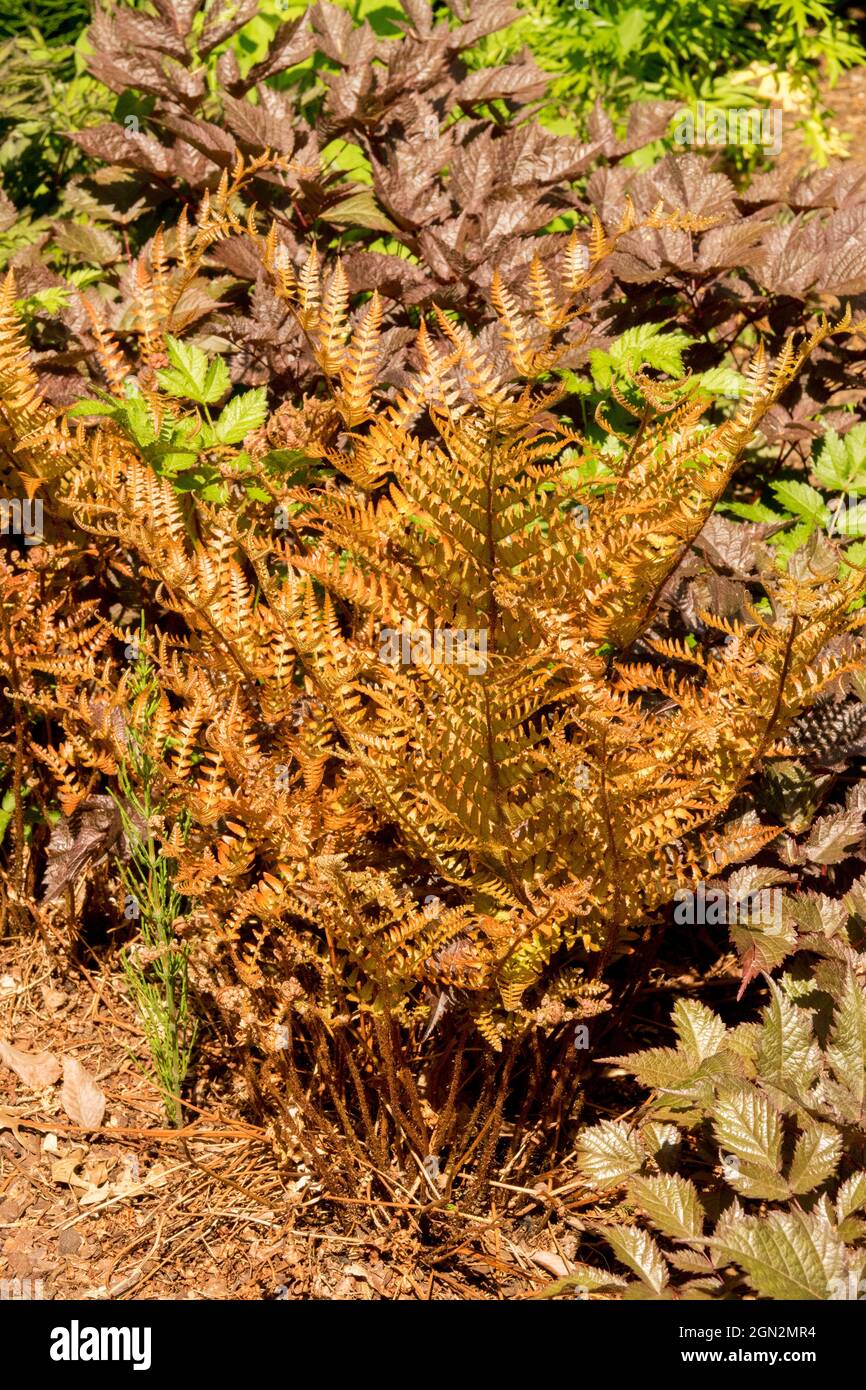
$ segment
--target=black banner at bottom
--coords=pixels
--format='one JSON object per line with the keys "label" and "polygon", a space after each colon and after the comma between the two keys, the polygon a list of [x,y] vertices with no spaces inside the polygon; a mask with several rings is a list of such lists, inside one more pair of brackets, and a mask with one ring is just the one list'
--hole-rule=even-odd
{"label": "black banner at bottom", "polygon": [[[418,1376],[418,1351],[427,1346],[420,1369],[440,1380],[459,1360],[461,1380],[475,1368],[489,1379],[499,1357],[521,1347],[528,1358],[592,1361],[593,1374],[680,1376],[699,1381],[707,1369],[761,1368],[769,1380],[801,1367],[824,1374],[858,1366],[865,1328],[862,1299],[827,1302],[608,1302],[575,1298],[513,1309],[503,1327],[492,1307],[474,1308],[471,1323],[454,1325],[445,1306],[425,1317],[421,1337],[402,1374],[412,1381]],[[26,1300],[0,1302],[0,1328],[6,1369],[18,1363],[50,1386],[85,1376],[89,1381],[123,1377],[171,1376],[172,1381],[213,1376],[213,1384],[233,1384],[235,1377],[268,1376],[284,1363],[290,1346],[307,1361],[334,1357],[334,1330],[350,1319],[353,1341],[339,1344],[353,1363],[352,1375],[405,1345],[407,1330],[418,1328],[408,1304],[346,1303],[328,1311],[325,1301],[300,1303],[277,1300],[255,1304],[195,1301],[94,1303]],[[449,1346],[452,1352],[440,1362],[440,1352]],[[568,1340],[551,1344],[551,1334]]]}

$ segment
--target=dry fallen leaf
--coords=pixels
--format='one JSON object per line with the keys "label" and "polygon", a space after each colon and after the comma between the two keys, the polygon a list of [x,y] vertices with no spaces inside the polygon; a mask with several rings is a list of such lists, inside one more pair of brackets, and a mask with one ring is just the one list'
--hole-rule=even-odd
{"label": "dry fallen leaf", "polygon": [[61,1069],[59,1061],[53,1053],[46,1051],[35,1053],[29,1053],[16,1048],[0,1039],[0,1061],[12,1069],[24,1084],[34,1090],[40,1090],[53,1085],[59,1077]]}
{"label": "dry fallen leaf", "polygon": [[17,1126],[22,1117],[14,1112],[4,1108],[0,1108],[0,1133],[5,1129],[9,1129],[13,1134],[16,1140],[21,1143],[22,1139]]}
{"label": "dry fallen leaf", "polygon": [[61,991],[48,986],[43,986],[42,991],[43,1001],[47,1010],[52,1013],[57,1012],[68,1000],[68,995]]}
{"label": "dry fallen leaf", "polygon": [[113,1195],[110,1183],[106,1183],[98,1188],[92,1187],[79,1198],[79,1206],[83,1207],[95,1205],[102,1203]]}
{"label": "dry fallen leaf", "polygon": [[567,1277],[573,1272],[571,1266],[557,1253],[550,1251],[540,1251],[529,1252],[530,1259],[536,1264],[557,1278]]}
{"label": "dry fallen leaf", "polygon": [[106,1101],[105,1095],[95,1080],[74,1057],[65,1057],[63,1067],[63,1084],[61,1099],[64,1110],[73,1122],[86,1129],[92,1130],[100,1127],[105,1113]]}
{"label": "dry fallen leaf", "polygon": [[84,1147],[75,1147],[66,1157],[55,1160],[51,1166],[51,1178],[53,1182],[71,1185],[76,1171],[81,1165],[88,1152]]}

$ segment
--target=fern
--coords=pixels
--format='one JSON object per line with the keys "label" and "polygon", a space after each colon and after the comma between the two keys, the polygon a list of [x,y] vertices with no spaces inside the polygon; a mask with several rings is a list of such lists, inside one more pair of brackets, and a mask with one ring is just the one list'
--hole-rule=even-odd
{"label": "fern", "polygon": [[[569,241],[558,283],[535,266],[526,301],[494,288],[500,335],[494,351],[440,311],[418,330],[415,371],[396,392],[378,383],[379,302],[348,318],[342,273],[323,278],[314,255],[296,277],[238,208],[240,168],[176,240],[176,269],[162,250],[143,276],[141,333],[148,343],[140,400],[113,397],[83,418],[56,417],[39,400],[10,310],[0,344],[7,427],[23,473],[108,554],[133,558],[145,599],[170,616],[148,651],[156,690],[142,747],[167,824],[189,828],[165,836],[179,894],[194,900],[196,942],[219,1007],[251,1059],[255,1090],[286,1152],[299,1138],[323,1182],[351,1184],[355,1165],[408,1165],[446,1149],[445,1191],[466,1180],[476,1196],[501,1142],[513,1066],[525,1067],[525,1113],[548,1113],[549,1073],[539,1036],[561,1048],[560,1023],[604,1008],[603,970],[639,925],[655,921],[679,889],[753,855],[779,833],[742,809],[753,776],[800,714],[843,674],[862,668],[862,579],[853,566],[810,569],[808,554],[759,579],[764,589],[733,615],[705,613],[685,646],[655,627],[662,592],[716,507],[757,427],[815,348],[851,323],[821,324],[800,349],[789,343],[775,364],[757,352],[742,403],[722,425],[706,423],[710,399],[685,381],[663,381],[626,353],[606,406],[624,416],[606,448],[559,419],[557,367],[582,339],[581,302],[636,217],[627,209],[618,232]],[[275,291],[296,315],[322,376],[319,397],[268,422],[258,446],[240,450],[244,395],[208,420],[229,385],[219,367],[177,335],[176,298],[185,277],[218,239],[248,237],[271,267]],[[59,711],[73,748],[110,775],[123,756],[123,728],[141,726],[131,677],[105,671],[107,710]],[[166,462],[182,429],[182,440],[218,438],[222,493],[180,492]],[[453,1044],[428,1085],[409,1061],[437,1027]],[[267,445],[282,434],[313,461],[301,481],[282,471]],[[572,1050],[559,1069],[555,1103],[567,1114],[580,1073]],[[543,1125],[525,1149],[519,1124],[508,1141],[522,1160],[551,1137]],[[645,225],[688,229],[695,220],[654,210]],[[626,1237],[632,1261],[647,1255],[644,1236]],[[481,1049],[481,1071],[463,1065],[468,1049]],[[255,487],[235,487],[241,464]],[[649,1251],[657,1287],[664,1270]],[[106,378],[118,361],[106,348]]]}

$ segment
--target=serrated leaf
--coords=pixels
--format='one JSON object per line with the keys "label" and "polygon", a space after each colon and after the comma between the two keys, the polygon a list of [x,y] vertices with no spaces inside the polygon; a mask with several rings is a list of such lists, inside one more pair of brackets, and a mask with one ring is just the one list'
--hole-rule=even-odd
{"label": "serrated leaf", "polygon": [[827,864],[842,863],[864,839],[863,812],[856,807],[847,807],[821,817],[814,822],[808,839],[802,847],[802,854],[814,863]]}
{"label": "serrated leaf", "polygon": [[831,521],[828,529],[833,534],[849,537],[857,536],[862,538],[866,532],[866,501],[861,501],[852,505],[843,499],[839,507],[833,512]]}
{"label": "serrated leaf", "polygon": [[166,334],[166,350],[171,366],[157,372],[157,380],[168,396],[192,401],[202,405],[217,403],[230,387],[230,376],[225,362],[219,357],[209,361],[205,353],[195,345]]}
{"label": "serrated leaf", "polygon": [[386,215],[378,205],[372,189],[368,188],[351,194],[320,214],[322,220],[339,225],[355,226],[388,232],[396,230],[395,225]]}
{"label": "serrated leaf", "polygon": [[830,489],[851,492],[866,490],[866,423],[855,426],[841,438],[835,430],[831,430],[825,435],[814,469],[815,475],[822,486]]}
{"label": "serrated leaf", "polygon": [[699,1238],[703,1230],[704,1214],[696,1188],[691,1182],[674,1174],[664,1174],[657,1176],[633,1178],[629,1184],[630,1197],[644,1213],[652,1224],[665,1235],[684,1240]]}
{"label": "serrated leaf", "polygon": [[710,1274],[713,1269],[712,1260],[702,1251],[697,1251],[686,1246],[673,1251],[666,1252],[666,1257],[670,1265],[685,1272],[704,1274]]}
{"label": "serrated leaf", "polygon": [[718,1096],[713,1112],[715,1134],[720,1145],[744,1161],[761,1165],[778,1171],[781,1163],[781,1119],[779,1113],[764,1094],[748,1082],[727,1086]]}
{"label": "serrated leaf", "polygon": [[725,513],[732,515],[750,522],[761,524],[771,524],[778,523],[782,518],[780,513],[763,503],[725,503],[723,507]]}
{"label": "serrated leaf", "polygon": [[771,984],[771,1000],[763,1012],[757,1059],[757,1066],[761,1080],[778,1087],[786,1093],[807,1091],[817,1075],[820,1064],[820,1054],[813,1036],[813,1020],[810,1012],[792,1004],[775,984]]}
{"label": "serrated leaf", "polygon": [[620,1226],[603,1231],[604,1238],[621,1261],[630,1268],[653,1293],[661,1294],[669,1283],[668,1267],[660,1249],[650,1234],[641,1228],[633,1226]]}
{"label": "serrated leaf", "polygon": [[738,372],[732,368],[725,366],[719,366],[698,374],[694,379],[697,389],[717,397],[725,397],[733,399],[738,399],[746,394],[748,387],[746,379]]}
{"label": "serrated leaf", "polygon": [[641,1133],[643,1141],[654,1161],[665,1172],[673,1170],[682,1142],[682,1135],[675,1124],[650,1121],[643,1126]]}
{"label": "serrated leaf", "polygon": [[833,1017],[833,1026],[826,1055],[837,1080],[849,1093],[856,1113],[862,1116],[866,1097],[866,993],[850,969],[846,976],[841,998]]}
{"label": "serrated leaf", "polygon": [[605,1121],[581,1132],[577,1146],[578,1166],[581,1174],[594,1184],[600,1186],[610,1185],[621,1182],[641,1168],[646,1156],[635,1131],[622,1121]]}
{"label": "serrated leaf", "polygon": [[838,1218],[840,1222],[862,1208],[866,1207],[866,1171],[862,1170],[850,1176],[842,1185],[837,1192],[836,1201],[836,1209]]}
{"label": "serrated leaf", "polygon": [[214,432],[217,442],[228,445],[242,442],[249,433],[263,424],[268,412],[266,387],[259,387],[243,393],[231,399],[224,408],[214,425]]}
{"label": "serrated leaf", "polygon": [[66,412],[68,418],[95,417],[117,417],[123,410],[123,404],[119,402],[111,405],[107,402],[86,399],[75,402]]}
{"label": "serrated leaf", "polygon": [[723,1021],[711,1010],[699,1002],[682,998],[677,1000],[671,1017],[683,1052],[693,1066],[719,1053],[723,1046],[726,1030]]}
{"label": "serrated leaf", "polygon": [[829,1124],[809,1121],[798,1139],[788,1176],[788,1183],[795,1194],[808,1193],[835,1173],[842,1151],[842,1138],[838,1128]]}
{"label": "serrated leaf", "polygon": [[[132,396],[124,404],[122,410],[122,421],[135,441],[143,450],[156,443],[158,434],[153,415],[146,401],[141,396]],[[167,424],[170,416],[162,424]]]}
{"label": "serrated leaf", "polygon": [[667,1099],[675,1098],[685,1104],[700,1099],[709,1103],[713,1093],[714,1083],[731,1073],[731,1058],[726,1052],[707,1058],[697,1066],[693,1065],[681,1049],[657,1048],[605,1060],[614,1061],[633,1074],[642,1086],[659,1092]]}
{"label": "serrated leaf", "polygon": [[750,1217],[739,1214],[721,1219],[709,1244],[723,1259],[735,1262],[744,1270],[751,1285],[759,1295],[772,1299],[811,1300],[828,1298],[834,1282],[845,1275],[844,1247],[828,1221],[819,1213],[806,1214],[796,1210],[771,1213],[763,1217]]}
{"label": "serrated leaf", "polygon": [[231,382],[228,366],[222,358],[218,357],[210,361],[204,383],[203,399],[201,403],[210,404],[218,402],[230,388]]}
{"label": "serrated leaf", "polygon": [[809,521],[825,526],[830,520],[829,508],[819,492],[807,484],[794,480],[786,480],[772,485],[772,490],[776,498],[788,511]]}
{"label": "serrated leaf", "polygon": [[593,349],[590,353],[589,362],[595,384],[601,390],[609,389],[614,376],[635,371],[644,365],[674,377],[681,377],[684,373],[682,354],[695,341],[680,330],[664,331],[664,323],[645,323],[628,328],[607,350]]}
{"label": "serrated leaf", "polygon": [[747,983],[758,974],[768,974],[785,960],[796,945],[796,933],[790,925],[783,921],[780,925],[740,924],[730,926],[729,930],[732,943],[739,954],[744,979]]}

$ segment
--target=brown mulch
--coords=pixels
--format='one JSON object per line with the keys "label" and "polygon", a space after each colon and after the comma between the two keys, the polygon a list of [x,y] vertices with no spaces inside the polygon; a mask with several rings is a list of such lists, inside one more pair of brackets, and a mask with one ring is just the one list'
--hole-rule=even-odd
{"label": "brown mulch", "polygon": [[28,1054],[51,1053],[59,1062],[74,1057],[102,1092],[107,1106],[99,1130],[83,1129],[63,1108],[63,1079],[34,1090],[0,1060],[0,1276],[6,1297],[22,1294],[49,1299],[379,1300],[508,1299],[555,1295],[554,1281],[568,1271],[582,1227],[576,1184],[541,1183],[532,1191],[501,1185],[502,1211],[494,1201],[486,1217],[444,1212],[432,1236],[428,1223],[376,1201],[335,1211],[306,1171],[280,1172],[261,1129],[243,1119],[242,1097],[219,1094],[230,1083],[231,1069],[203,1051],[187,1126],[181,1133],[167,1126],[158,1091],[146,1073],[146,1046],[121,976],[106,962],[70,963],[56,946],[29,935],[0,945],[0,1040]]}

